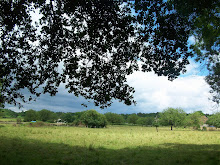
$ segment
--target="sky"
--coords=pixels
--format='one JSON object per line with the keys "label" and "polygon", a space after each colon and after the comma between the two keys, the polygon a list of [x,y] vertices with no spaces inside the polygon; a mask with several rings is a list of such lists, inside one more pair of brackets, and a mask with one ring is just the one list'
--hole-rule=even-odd
{"label": "sky", "polygon": [[[152,113],[161,112],[165,109],[169,107],[176,108],[182,108],[185,112],[190,113],[201,110],[205,113],[211,114],[217,111],[215,104],[210,100],[211,96],[209,92],[210,89],[208,84],[205,82],[204,78],[206,74],[206,70],[201,68],[203,67],[197,63],[190,59],[190,63],[187,67],[187,72],[178,78],[173,81],[169,81],[167,77],[161,76],[160,77],[153,73],[152,72],[146,73],[139,71],[134,72],[132,75],[127,76],[127,83],[135,89],[134,98],[137,103],[138,104],[134,105],[128,106],[115,100],[111,107],[105,109],[101,109],[95,106],[92,102],[88,104],[88,101],[81,97],[76,97],[72,94],[68,93],[63,84],[59,87],[58,94],[52,97],[47,94],[45,94],[40,97],[34,102],[24,103],[21,109],[12,105],[6,105],[6,108],[10,109],[17,112],[24,110],[32,109],[36,110],[47,109],[56,112],[77,112],[86,110],[90,109],[94,109],[101,113],[111,112],[120,114],[122,113],[126,114],[143,112],[141,113]],[[87,108],[81,105],[83,103],[87,103],[88,107]]]}

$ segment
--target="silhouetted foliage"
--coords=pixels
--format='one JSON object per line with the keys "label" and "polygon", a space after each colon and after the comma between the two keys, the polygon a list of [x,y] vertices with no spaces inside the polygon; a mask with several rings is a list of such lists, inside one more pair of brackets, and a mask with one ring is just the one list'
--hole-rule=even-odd
{"label": "silhouetted foliage", "polygon": [[[19,104],[18,100],[27,101],[39,96],[42,93],[48,93],[53,96],[58,92],[57,88],[61,83],[65,83],[68,91],[76,96],[82,96],[87,99],[93,99],[95,104],[103,108],[111,105],[113,99],[116,99],[128,105],[135,103],[132,94],[135,90],[126,83],[126,76],[139,69],[138,63],[141,61],[141,70],[145,72],[153,71],[159,76],[163,75],[167,76],[171,80],[177,78],[181,72],[185,72],[185,66],[188,62],[187,58],[192,55],[187,45],[187,41],[191,31],[192,26],[187,17],[181,15],[175,11],[175,6],[169,5],[168,2],[160,0],[146,1],[139,1],[123,3],[122,1],[102,0],[91,1],[83,0],[58,0],[42,1],[34,0],[12,1],[2,0],[0,3],[1,28],[0,67],[0,78],[4,79],[3,84],[2,94],[4,101],[8,103]],[[32,20],[31,12],[38,10],[40,13],[39,20],[36,25]],[[20,90],[25,88],[30,92],[31,95],[27,100]],[[138,14],[132,13],[133,8]]]}
{"label": "silhouetted foliage", "polygon": [[191,48],[195,56],[196,60],[201,62],[205,61],[205,64],[209,71],[209,75],[205,77],[208,84],[209,84],[212,90],[210,91],[213,95],[212,100],[218,104],[220,100],[220,89],[219,91],[220,86],[219,81],[220,83],[219,68],[220,68],[219,63],[220,57],[219,53],[220,43],[219,36],[220,38],[220,28],[219,24],[220,20],[219,14],[220,8],[220,0],[192,0],[194,1],[188,0],[183,1],[181,0],[171,0],[169,2],[180,16],[188,19],[189,24],[191,24],[190,29],[190,35],[195,38],[194,43],[191,43]]}
{"label": "silhouetted foliage", "polygon": [[212,100],[218,104],[220,103],[220,62],[217,62],[217,63],[210,67],[210,74],[205,78],[206,82],[210,85],[211,89],[210,91],[213,95]]}
{"label": "silhouetted foliage", "polygon": [[[4,108],[2,107],[4,107],[4,101],[5,103],[4,98],[4,97],[2,93],[3,89],[2,84],[2,79],[0,77],[0,107]],[[0,65],[1,67],[1,63]]]}

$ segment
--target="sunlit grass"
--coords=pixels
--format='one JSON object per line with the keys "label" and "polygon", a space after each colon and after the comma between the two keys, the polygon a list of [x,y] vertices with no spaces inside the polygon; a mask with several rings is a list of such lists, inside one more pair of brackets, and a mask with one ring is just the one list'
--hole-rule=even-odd
{"label": "sunlit grass", "polygon": [[[96,129],[77,127],[36,127],[18,126],[6,125],[0,128],[0,154],[2,162],[1,165],[9,157],[15,155],[14,160],[11,164],[18,161],[18,164],[29,163],[30,157],[35,156],[34,161],[43,163],[43,158],[46,162],[45,164],[106,164],[177,164],[199,164],[205,164],[220,163],[220,131],[193,131],[189,129],[175,129],[172,131],[167,127],[160,127],[158,133],[154,127],[124,126],[108,126],[108,128]],[[28,155],[25,150],[29,150],[29,147],[33,148]],[[7,157],[3,152],[8,152]],[[45,159],[46,154],[50,159]],[[22,160],[20,157],[22,153]],[[40,150],[41,152],[35,151]],[[47,154],[44,150],[48,152]]]}
{"label": "sunlit grass", "polygon": [[15,118],[0,118],[0,123],[1,121],[4,122],[16,122],[17,119]]}

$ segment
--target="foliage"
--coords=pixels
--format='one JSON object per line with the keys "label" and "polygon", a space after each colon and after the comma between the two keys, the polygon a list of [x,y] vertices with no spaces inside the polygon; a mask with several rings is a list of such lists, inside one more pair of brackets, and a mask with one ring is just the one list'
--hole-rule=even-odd
{"label": "foliage", "polygon": [[25,112],[24,122],[25,121],[36,121],[38,119],[38,115],[36,111],[31,109]]}
{"label": "foliage", "polygon": [[192,0],[194,1],[187,0],[183,1],[179,0],[170,0],[169,2],[171,6],[175,9],[178,14],[179,15],[188,19],[188,23],[190,24],[190,35],[194,37],[195,39],[194,43],[190,43],[193,51],[195,55],[196,61],[201,61],[199,62],[205,61],[205,64],[210,72],[208,76],[206,76],[206,80],[208,84],[212,87],[210,92],[214,95],[213,96],[212,100],[218,104],[220,100],[220,92],[219,87],[220,89],[219,79],[220,81],[219,74],[219,63],[220,57],[219,53],[220,41],[219,39],[220,35],[220,27],[219,25],[220,19],[219,15],[220,11],[220,0]]}
{"label": "foliage", "polygon": [[202,118],[200,117],[202,117],[201,113],[197,111],[198,112],[191,113],[193,114],[188,114],[190,115],[186,117],[188,117],[188,125],[191,126],[192,126],[196,129],[200,128],[200,125],[203,124]]}
{"label": "foliage", "polygon": [[104,114],[108,122],[112,124],[121,124],[125,123],[125,120],[124,119],[121,115],[114,113],[109,112]]}
{"label": "foliage", "polygon": [[183,125],[183,121],[184,121],[186,117],[186,113],[182,109],[178,108],[174,109],[176,108],[168,108],[164,110],[160,115],[160,123],[163,125],[169,125],[171,126],[171,130],[172,130],[172,126],[181,126]]}
{"label": "foliage", "polygon": [[[2,94],[5,102],[20,105],[17,99],[18,97],[23,101],[29,101],[43,93],[48,93],[51,95],[55,95],[61,82],[66,84],[67,90],[77,96],[82,96],[88,99],[93,99],[95,104],[103,108],[111,105],[113,99],[116,99],[128,105],[135,103],[132,95],[135,90],[126,83],[126,76],[139,69],[138,61],[142,61],[141,70],[145,72],[153,71],[159,76],[163,75],[172,80],[186,71],[185,66],[189,63],[187,58],[192,55],[188,47],[187,43],[190,33],[191,23],[184,17],[179,14],[165,1],[158,0],[148,1],[142,1],[136,0],[135,3],[107,0],[103,1],[71,0],[38,1],[34,0],[26,1],[12,1],[0,0],[1,32],[1,39],[0,56],[1,58],[0,77],[4,78]],[[40,13],[39,21],[33,22],[31,14],[35,9]],[[28,90],[32,96],[26,99],[20,90],[25,88]],[[57,68],[62,64],[62,72]],[[132,14],[132,10],[136,10],[136,14]]]}
{"label": "foliage", "polygon": [[128,116],[127,121],[128,123],[133,124],[137,124],[137,122],[139,118],[137,115],[138,114],[132,114]]}
{"label": "foliage", "polygon": [[220,128],[220,112],[219,112],[217,113],[216,113],[209,117],[207,123],[207,124],[217,127],[215,128]]}
{"label": "foliage", "polygon": [[[2,93],[3,89],[2,84],[2,79],[0,77],[0,108],[3,107],[4,107],[4,101],[5,103],[4,98],[4,97]],[[1,67],[1,63],[0,65]]]}
{"label": "foliage", "polygon": [[63,113],[63,115],[61,117],[62,120],[68,123],[72,123],[75,119],[74,114],[72,113]]}
{"label": "foliage", "polygon": [[56,114],[55,116],[53,112],[45,109],[42,109],[42,110],[38,112],[39,118],[40,121],[44,121],[45,123],[45,121],[54,122],[54,120],[58,119],[57,118]]}
{"label": "foliage", "polygon": [[22,120],[22,117],[18,116],[16,120],[17,124],[21,124]]}
{"label": "foliage", "polygon": [[207,57],[219,53],[217,49],[220,43],[219,42],[220,27],[219,26],[219,12],[220,2],[217,0],[202,0],[204,1],[198,0],[191,1],[189,0],[184,1],[178,0],[170,0],[169,2],[172,6],[177,12],[180,16],[186,17],[191,25],[191,36],[192,34],[196,38],[195,42],[192,47],[193,48],[195,53],[197,53],[197,58],[203,59]]}
{"label": "foliage", "polygon": [[152,117],[139,117],[137,121],[137,124],[144,126],[152,126],[154,121],[154,118]]}
{"label": "foliage", "polygon": [[6,118],[16,118],[17,117],[17,113],[11,110],[7,109],[1,109],[0,107],[0,116]]}
{"label": "foliage", "polygon": [[158,113],[142,113],[140,112],[136,114],[140,117],[151,117],[155,118],[156,117]]}
{"label": "foliage", "polygon": [[220,62],[217,62],[217,63],[211,66],[210,73],[205,79],[208,84],[209,84],[211,88],[210,92],[213,94],[212,101],[216,102],[218,105],[220,102]]}
{"label": "foliage", "polygon": [[[6,103],[22,105],[18,101],[19,97],[22,101],[28,101],[33,100],[33,96],[38,97],[43,93],[48,93],[53,96],[58,92],[58,87],[61,83],[65,83],[67,90],[77,96],[81,95],[87,99],[93,99],[95,104],[103,108],[111,105],[113,99],[116,99],[128,105],[135,103],[133,96],[134,89],[126,83],[126,76],[139,69],[138,62],[141,61],[141,71],[148,72],[152,71],[159,75],[169,76],[170,81],[178,77],[181,72],[185,73],[188,62],[187,58],[196,55],[197,61],[207,61],[207,67],[211,72],[205,79],[211,87],[214,94],[213,101],[219,103],[219,75],[215,68],[219,68],[219,38],[220,34],[219,23],[219,10],[220,2],[217,0],[188,0],[184,1],[180,0],[171,0],[167,1],[157,0],[145,1],[137,0],[133,1],[129,0],[125,2],[121,1],[103,0],[92,1],[82,0],[52,0],[48,1],[44,0],[30,0],[16,1],[0,0],[0,22],[1,28],[0,45],[0,104]],[[39,11],[39,19],[34,23],[31,13],[34,11]],[[29,90],[31,96],[26,99],[20,89],[25,89]],[[195,42],[188,46],[188,40],[190,36],[195,36]],[[58,67],[63,65],[62,72]]]}
{"label": "foliage", "polygon": [[22,110],[21,112],[17,112],[17,116],[25,117],[25,112]]}
{"label": "foliage", "polygon": [[106,127],[107,123],[107,119],[106,119],[105,115],[101,114],[94,110],[89,110],[85,111],[81,117],[81,120],[87,127],[92,128],[101,128]]}

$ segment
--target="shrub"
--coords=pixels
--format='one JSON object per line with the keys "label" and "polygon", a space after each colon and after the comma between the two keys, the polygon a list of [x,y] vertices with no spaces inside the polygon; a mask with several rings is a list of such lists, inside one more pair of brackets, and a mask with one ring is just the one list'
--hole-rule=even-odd
{"label": "shrub", "polygon": [[81,120],[87,127],[92,128],[101,128],[106,127],[107,123],[107,121],[105,115],[101,114],[94,110],[87,110],[89,111],[85,111],[83,115],[81,116]]}
{"label": "shrub", "polygon": [[37,119],[37,112],[34,110],[31,109],[27,111],[26,110],[24,120],[25,122],[32,121],[36,121]]}
{"label": "shrub", "polygon": [[17,117],[16,122],[17,120],[17,124],[21,124],[22,120],[22,118],[21,117]]}

